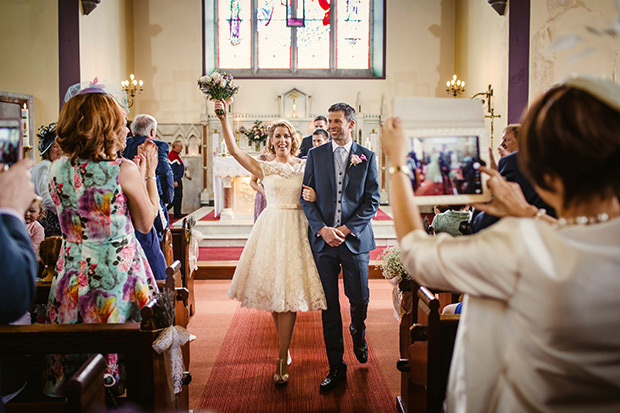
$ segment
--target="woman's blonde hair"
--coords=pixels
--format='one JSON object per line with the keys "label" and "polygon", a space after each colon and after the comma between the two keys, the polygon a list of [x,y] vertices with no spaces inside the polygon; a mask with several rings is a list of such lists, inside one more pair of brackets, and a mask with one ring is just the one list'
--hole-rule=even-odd
{"label": "woman's blonde hair", "polygon": [[120,107],[112,96],[102,93],[88,93],[90,94],[77,95],[66,102],[61,111],[57,125],[57,142],[65,154],[70,157],[73,163],[78,158],[99,161],[116,159],[118,151],[124,148],[126,144],[127,130],[125,116]]}
{"label": "woman's blonde hair", "polygon": [[269,140],[267,144],[267,148],[268,152],[274,155],[276,154],[274,145],[272,143],[272,139],[275,133],[275,129],[279,127],[283,127],[287,128],[291,137],[292,142],[291,149],[291,155],[295,156],[298,154],[299,150],[300,143],[296,133],[295,129],[291,123],[285,120],[281,119],[276,121],[268,127],[268,132]]}

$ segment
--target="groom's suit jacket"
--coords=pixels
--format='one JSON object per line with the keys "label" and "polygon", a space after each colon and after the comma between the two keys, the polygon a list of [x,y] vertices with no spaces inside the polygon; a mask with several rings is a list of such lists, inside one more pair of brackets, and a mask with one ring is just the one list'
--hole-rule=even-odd
{"label": "groom's suit jacket", "polygon": [[[371,222],[379,206],[380,196],[376,158],[375,153],[353,142],[349,156],[346,161],[342,191],[342,224],[348,227],[352,233],[346,237],[345,242],[349,250],[355,254],[368,252],[376,247]],[[317,197],[316,202],[308,202],[301,200],[303,208],[309,223],[309,238],[312,250],[316,252],[322,251],[328,244],[317,234],[320,229],[325,226],[333,227],[337,204],[336,197],[337,188],[332,143],[328,142],[309,151],[304,176],[304,184],[313,188]],[[360,157],[364,155],[367,160],[352,166],[349,158],[354,154]]]}

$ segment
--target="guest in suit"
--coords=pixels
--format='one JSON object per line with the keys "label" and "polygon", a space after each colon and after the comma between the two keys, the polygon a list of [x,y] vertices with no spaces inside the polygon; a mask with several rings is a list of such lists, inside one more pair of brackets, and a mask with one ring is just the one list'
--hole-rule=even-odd
{"label": "guest in suit", "polygon": [[552,87],[532,103],[524,116],[519,155],[520,165],[542,198],[555,208],[560,219],[554,220],[526,201],[518,184],[506,181],[498,171],[483,166],[478,169],[490,175],[488,185],[493,194],[493,202],[477,207],[504,219],[486,230],[468,237],[455,238],[442,234],[433,238],[425,234],[408,176],[403,173],[406,161],[407,139],[399,119],[387,118],[381,137],[384,152],[390,159],[391,202],[403,266],[419,283],[428,287],[465,293],[464,307],[457,334],[447,388],[446,411],[499,412],[547,411],[564,412],[620,411],[620,294],[620,134],[620,85],[609,80],[583,76],[573,77]]}
{"label": "guest in suit", "polygon": [[[308,152],[313,146],[313,134],[307,136],[303,138],[300,147],[300,151],[298,155],[299,158],[303,158],[307,156]],[[324,115],[319,115],[314,118],[313,125],[314,123],[314,129],[327,129],[328,123],[327,119]]]}
{"label": "guest in suit", "polygon": [[174,186],[174,198],[172,203],[168,204],[167,209],[173,208],[174,219],[179,219],[183,217],[182,212],[183,182],[183,178],[185,174],[186,167],[179,154],[183,151],[184,146],[182,140],[176,140],[172,145],[172,149],[169,153],[168,157],[171,165],[174,177],[173,188]]}
{"label": "guest in suit", "polygon": [[156,172],[156,179],[160,202],[158,214],[150,231],[145,234],[136,229],[136,237],[142,246],[153,271],[155,278],[161,280],[166,278],[166,261],[160,246],[160,242],[163,237],[163,232],[168,226],[169,219],[166,204],[172,202],[174,195],[174,177],[168,157],[169,147],[167,143],[160,140],[156,140],[157,122],[155,118],[146,114],[139,114],[130,125],[133,136],[127,138],[127,145],[122,154],[126,159],[132,159],[137,156],[139,147],[148,139],[156,144],[158,152],[158,162]]}
{"label": "guest in suit", "polygon": [[[507,181],[517,183],[520,187],[528,203],[540,209],[545,209],[548,215],[555,217],[555,210],[544,201],[538,194],[528,179],[524,176],[519,167],[518,158],[518,152],[514,152],[501,158],[498,163],[498,171]],[[471,229],[473,234],[496,223],[500,218],[489,214],[478,209],[472,218]]]}
{"label": "guest in suit", "polygon": [[352,321],[349,330],[352,336],[355,355],[362,364],[367,361],[367,346],[365,338],[365,322],[369,300],[368,275],[369,251],[376,247],[371,222],[377,211],[380,199],[378,176],[375,153],[353,142],[351,135],[356,115],[354,108],[345,103],[336,103],[329,108],[329,130],[333,141],[309,150],[304,177],[304,185],[315,190],[316,202],[301,201],[309,224],[309,240],[326,296],[328,308],[322,312],[324,338],[330,369],[327,376],[320,385],[321,390],[330,391],[346,378],[346,365],[343,361],[344,347],[339,298],[338,277],[342,267],[345,291],[350,303]]}
{"label": "guest in suit", "polygon": [[[0,262],[2,266],[0,272],[0,324],[7,324],[19,319],[28,311],[35,296],[34,281],[38,270],[37,259],[31,244],[31,240],[26,228],[23,217],[34,196],[34,187],[30,180],[29,169],[32,165],[32,161],[28,159],[20,161],[5,172],[0,172],[0,228]],[[4,411],[0,401],[0,412]]]}

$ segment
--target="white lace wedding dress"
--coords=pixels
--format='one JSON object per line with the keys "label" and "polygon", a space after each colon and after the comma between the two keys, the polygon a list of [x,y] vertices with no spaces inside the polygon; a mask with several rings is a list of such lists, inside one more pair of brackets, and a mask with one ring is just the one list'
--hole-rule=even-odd
{"label": "white lace wedding dress", "polygon": [[304,159],[299,164],[293,165],[273,161],[269,162],[259,161],[264,175],[262,182],[265,189],[267,205],[256,221],[241,256],[228,293],[229,297],[239,300],[242,306],[273,312],[302,311],[312,311],[326,308],[325,296],[309,244],[307,231],[308,223],[300,203],[300,199],[305,163]]}

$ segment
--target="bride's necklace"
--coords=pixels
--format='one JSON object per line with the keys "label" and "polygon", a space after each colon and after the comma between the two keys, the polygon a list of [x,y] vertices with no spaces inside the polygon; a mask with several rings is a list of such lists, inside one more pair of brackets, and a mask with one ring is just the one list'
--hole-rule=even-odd
{"label": "bride's necklace", "polygon": [[609,221],[610,217],[608,213],[603,213],[593,216],[580,216],[568,218],[559,218],[557,222],[556,226],[560,228],[568,226],[579,225],[591,225],[605,222]]}

